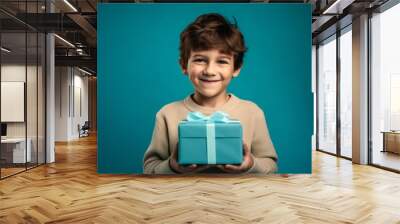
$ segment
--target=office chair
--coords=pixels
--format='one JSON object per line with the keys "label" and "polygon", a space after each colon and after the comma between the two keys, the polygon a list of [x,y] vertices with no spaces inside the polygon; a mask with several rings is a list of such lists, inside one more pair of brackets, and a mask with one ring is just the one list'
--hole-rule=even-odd
{"label": "office chair", "polygon": [[82,137],[86,137],[90,134],[88,133],[90,128],[89,121],[85,121],[84,125],[80,127],[80,125],[78,124],[79,138]]}

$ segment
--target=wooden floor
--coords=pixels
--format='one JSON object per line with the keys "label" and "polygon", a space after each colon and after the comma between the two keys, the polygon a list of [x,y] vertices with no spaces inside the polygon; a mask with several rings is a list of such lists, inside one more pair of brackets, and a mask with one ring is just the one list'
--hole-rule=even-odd
{"label": "wooden floor", "polygon": [[262,177],[251,176],[241,177],[152,177],[125,175],[97,175],[96,170],[96,138],[90,137],[79,141],[56,145],[56,163],[39,167],[0,181],[0,223],[172,223],[322,223],[400,223],[400,175],[368,166],[354,165],[349,161],[318,152],[313,153],[313,175],[291,175],[287,177],[277,175]]}
{"label": "wooden floor", "polygon": [[[15,167],[12,167],[0,168],[1,170],[0,169],[1,174],[1,178],[5,178],[9,176],[14,175],[21,172],[26,171],[28,169],[32,169],[38,166],[37,165],[36,163],[27,163],[26,167],[25,168],[25,164],[19,164]],[[11,164],[10,166],[16,166],[12,164]]]}
{"label": "wooden floor", "polygon": [[1,176],[2,178],[13,175],[14,174],[27,170],[26,169],[25,167],[22,168],[18,167],[16,168],[0,168],[1,170]]}

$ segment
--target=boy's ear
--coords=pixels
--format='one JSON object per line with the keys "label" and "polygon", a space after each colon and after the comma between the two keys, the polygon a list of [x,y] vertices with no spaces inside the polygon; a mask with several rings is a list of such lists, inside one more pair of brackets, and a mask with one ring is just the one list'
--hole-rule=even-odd
{"label": "boy's ear", "polygon": [[242,67],[238,68],[238,69],[234,71],[233,76],[234,77],[240,76],[239,75]]}
{"label": "boy's ear", "polygon": [[186,69],[181,66],[182,73],[185,75],[188,75],[187,70],[188,69]]}
{"label": "boy's ear", "polygon": [[184,75],[187,75],[187,66],[184,65],[182,59],[180,59],[179,62],[182,72]]}

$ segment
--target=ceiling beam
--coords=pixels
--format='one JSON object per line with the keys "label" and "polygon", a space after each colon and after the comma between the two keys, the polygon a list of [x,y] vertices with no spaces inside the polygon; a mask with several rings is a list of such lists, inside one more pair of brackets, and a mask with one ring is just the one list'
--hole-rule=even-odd
{"label": "ceiling beam", "polygon": [[89,56],[55,56],[55,65],[58,66],[76,66],[87,67],[94,71],[98,70],[97,69],[97,62],[96,58]]}
{"label": "ceiling beam", "polygon": [[79,14],[72,13],[74,14],[70,13],[72,14],[67,14],[67,16],[83,29],[91,38],[96,38],[97,34],[97,30],[87,21],[87,19],[78,13]]}

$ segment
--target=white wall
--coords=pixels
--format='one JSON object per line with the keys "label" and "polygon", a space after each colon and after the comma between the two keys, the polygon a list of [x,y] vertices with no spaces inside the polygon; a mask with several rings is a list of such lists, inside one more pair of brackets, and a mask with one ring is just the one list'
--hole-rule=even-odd
{"label": "white wall", "polygon": [[56,67],[55,99],[55,120],[56,125],[55,138],[56,141],[67,141],[79,138],[78,128],[78,124],[83,125],[88,119],[88,77],[75,68],[69,67]]}
{"label": "white wall", "polygon": [[55,141],[67,141],[69,137],[68,134],[69,130],[68,117],[70,116],[68,111],[69,107],[69,96],[68,96],[70,80],[69,69],[66,67],[56,67],[55,70]]}
{"label": "white wall", "polygon": [[[2,78],[1,76],[2,81],[21,81],[25,82],[25,74],[26,76],[25,68],[25,64],[23,65],[13,64],[9,64],[7,65],[2,65],[1,68],[1,72]],[[30,66],[28,66],[28,70],[33,68]]]}
{"label": "white wall", "polygon": [[[44,107],[45,92],[44,76],[41,65],[37,67],[29,65],[13,63],[14,64],[3,64],[1,67],[1,81],[7,82],[24,82],[26,85],[26,107],[25,105],[21,108],[23,113],[26,111],[27,120],[22,122],[7,122],[7,138],[24,138],[26,135],[30,141],[33,161],[36,162],[36,158],[39,159],[38,163],[44,163],[45,138],[44,140],[45,131],[44,128],[45,124]],[[3,108],[0,110],[10,110],[10,108]],[[2,94],[2,98],[7,97]],[[40,155],[37,157],[37,153]]]}
{"label": "white wall", "polygon": [[[2,65],[1,68],[1,81],[18,81],[25,82],[25,77],[26,73],[25,69],[25,64],[23,65],[13,64],[10,64],[6,65]],[[7,123],[7,137],[25,137],[25,122],[9,122],[11,123]],[[32,67],[28,67],[28,71],[31,70]],[[7,108],[1,108],[1,110],[5,110]],[[27,73],[30,74],[30,72]]]}
{"label": "white wall", "polygon": [[[27,74],[28,78],[28,82],[30,86],[36,86],[36,80],[34,80],[33,76],[37,77],[36,76],[36,66],[28,66],[16,64],[6,64],[1,66],[1,81],[5,82],[10,81],[26,82],[25,77]],[[36,137],[36,118],[37,120],[36,109],[37,105],[36,98],[36,87],[34,88],[27,88],[27,109],[28,131],[28,138],[31,133],[35,133]],[[25,130],[26,122],[7,122],[7,137],[25,137]],[[5,110],[8,108],[1,108],[1,110]]]}
{"label": "white wall", "polygon": [[79,72],[79,70],[74,69],[74,80],[73,84],[74,88],[71,88],[74,90],[72,98],[75,101],[70,103],[73,108],[71,108],[72,113],[71,116],[72,117],[71,122],[71,133],[72,138],[79,138],[78,128],[78,124],[83,125],[88,119],[88,76],[81,76],[84,74]]}

